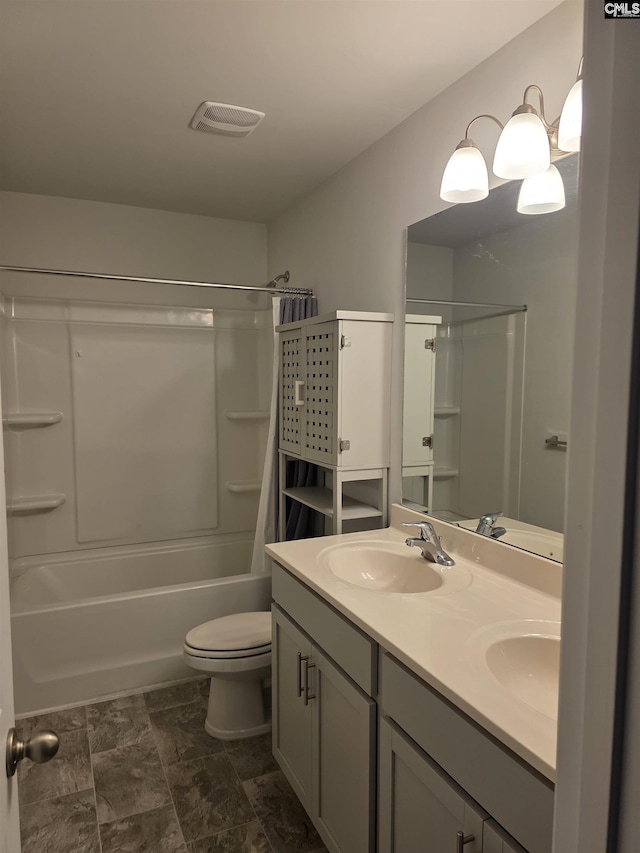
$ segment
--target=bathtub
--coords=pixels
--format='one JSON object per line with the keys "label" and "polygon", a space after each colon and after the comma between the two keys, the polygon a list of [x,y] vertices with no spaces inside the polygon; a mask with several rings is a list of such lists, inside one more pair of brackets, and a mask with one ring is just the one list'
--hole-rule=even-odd
{"label": "bathtub", "polygon": [[17,560],[11,566],[11,613],[16,714],[31,714],[95,700],[113,694],[183,679],[195,675],[182,661],[182,645],[186,632],[197,624],[229,613],[269,609],[271,582],[270,575],[248,575],[253,539],[227,537],[226,541],[184,540],[160,546],[136,546],[99,549],[95,551]]}

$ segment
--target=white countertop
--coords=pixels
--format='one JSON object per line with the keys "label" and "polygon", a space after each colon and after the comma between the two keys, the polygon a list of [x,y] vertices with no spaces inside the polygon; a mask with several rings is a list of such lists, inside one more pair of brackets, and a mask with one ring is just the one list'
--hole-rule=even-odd
{"label": "white countertop", "polygon": [[551,781],[555,781],[557,714],[549,716],[513,696],[493,675],[485,662],[485,653],[491,644],[511,636],[531,635],[560,636],[562,565],[431,518],[445,549],[456,561],[454,571],[429,563],[430,567],[442,573],[445,582],[434,592],[405,594],[370,591],[338,579],[327,566],[328,549],[350,543],[379,542],[381,547],[402,544],[408,533],[400,522],[425,520],[425,516],[395,504],[392,509],[392,526],[386,529],[267,545],[266,553],[315,591],[414,672]]}

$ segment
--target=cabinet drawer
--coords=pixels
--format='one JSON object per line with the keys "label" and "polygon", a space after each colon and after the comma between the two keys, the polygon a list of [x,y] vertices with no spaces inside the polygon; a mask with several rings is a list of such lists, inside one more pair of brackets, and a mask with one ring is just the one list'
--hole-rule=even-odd
{"label": "cabinet drawer", "polygon": [[545,779],[393,658],[385,652],[381,660],[380,702],[383,714],[391,718],[504,828],[532,853],[549,853],[551,846],[554,794],[553,784]]}
{"label": "cabinet drawer", "polygon": [[370,696],[375,695],[377,682],[377,644],[364,634],[324,601],[280,566],[274,563],[272,574],[272,594],[275,601],[344,671],[356,684]]}

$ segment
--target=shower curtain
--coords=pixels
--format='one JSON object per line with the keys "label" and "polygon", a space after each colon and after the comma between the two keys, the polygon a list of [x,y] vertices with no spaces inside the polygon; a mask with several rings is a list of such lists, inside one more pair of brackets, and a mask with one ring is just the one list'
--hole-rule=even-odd
{"label": "shower curtain", "polygon": [[[272,389],[269,427],[252,560],[251,574],[268,572],[268,563],[263,546],[277,541],[278,521],[278,466],[277,462],[278,444],[278,375],[279,365],[278,336],[275,329],[278,324],[291,322],[316,316],[318,312],[317,298],[312,296],[300,297],[272,297],[273,347]],[[303,538],[310,533],[310,510],[294,502],[286,526],[286,539]],[[301,460],[287,464],[287,481],[296,485],[311,485],[315,467]]]}

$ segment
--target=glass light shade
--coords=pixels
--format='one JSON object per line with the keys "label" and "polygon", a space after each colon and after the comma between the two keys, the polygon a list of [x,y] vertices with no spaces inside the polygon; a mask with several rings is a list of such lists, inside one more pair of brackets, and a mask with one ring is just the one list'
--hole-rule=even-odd
{"label": "glass light shade", "polygon": [[580,151],[582,123],[582,79],[578,79],[570,90],[565,101],[561,115],[558,132],[558,146],[562,151],[573,152]]}
{"label": "glass light shade", "polygon": [[444,172],[441,185],[440,196],[444,201],[459,203],[465,203],[478,201],[488,197],[488,171],[483,156],[477,148],[469,146],[456,149],[450,158]]}
{"label": "glass light shade", "polygon": [[497,176],[508,179],[528,178],[547,170],[550,164],[550,153],[548,136],[541,120],[535,113],[520,113],[513,116],[505,126],[499,138],[494,157],[493,170]]}
{"label": "glass light shade", "polygon": [[534,215],[557,211],[565,207],[565,193],[562,178],[559,171],[554,165],[550,165],[546,171],[523,181],[520,191],[517,204],[517,211],[522,214]]}

